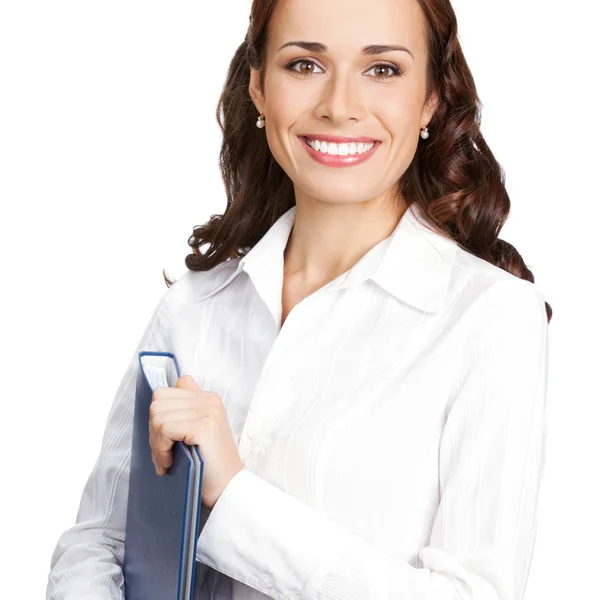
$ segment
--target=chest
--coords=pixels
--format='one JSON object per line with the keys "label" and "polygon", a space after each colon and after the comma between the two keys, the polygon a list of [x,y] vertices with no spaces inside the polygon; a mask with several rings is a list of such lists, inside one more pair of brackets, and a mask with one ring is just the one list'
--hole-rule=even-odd
{"label": "chest", "polygon": [[282,284],[281,299],[282,310],[280,328],[282,328],[288,316],[294,307],[305,299],[319,291],[319,289],[326,285],[330,280],[324,282],[319,284],[309,285],[301,284],[298,279],[284,273]]}
{"label": "chest", "polygon": [[[217,392],[223,399],[240,454],[247,467],[268,481],[353,530],[360,523],[362,533],[385,531],[392,515],[401,515],[405,522],[422,522],[435,512],[438,499],[438,450],[449,398],[453,392],[462,328],[451,327],[366,286],[349,290],[323,291],[306,296],[282,293],[283,324],[278,333],[272,315],[258,297],[250,294],[228,298],[229,289],[181,312],[173,329],[173,345],[184,372],[192,374],[202,389]],[[419,547],[424,529],[405,529],[407,543]]]}

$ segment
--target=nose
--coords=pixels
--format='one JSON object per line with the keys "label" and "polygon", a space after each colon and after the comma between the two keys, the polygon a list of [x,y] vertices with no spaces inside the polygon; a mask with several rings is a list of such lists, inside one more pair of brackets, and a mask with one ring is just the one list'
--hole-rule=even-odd
{"label": "nose", "polygon": [[337,125],[343,125],[346,121],[350,119],[359,121],[363,119],[366,111],[362,102],[358,83],[352,73],[342,71],[338,71],[330,76],[324,85],[321,93],[321,97],[317,109],[317,115],[319,119],[328,119],[333,123]]}

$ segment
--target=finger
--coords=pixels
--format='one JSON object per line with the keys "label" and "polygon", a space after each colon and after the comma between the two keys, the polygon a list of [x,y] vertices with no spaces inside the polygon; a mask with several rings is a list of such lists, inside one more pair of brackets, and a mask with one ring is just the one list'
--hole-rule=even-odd
{"label": "finger", "polygon": [[172,448],[174,444],[175,440],[170,439],[166,433],[159,433],[155,438],[152,450],[154,463],[158,471],[163,471],[172,465],[171,460]]}
{"label": "finger", "polygon": [[206,401],[199,402],[197,393],[189,392],[182,389],[183,395],[177,394],[170,394],[160,395],[153,398],[150,405],[150,416],[162,413],[166,410],[175,409],[183,409],[205,403]]}
{"label": "finger", "polygon": [[184,410],[169,410],[153,416],[150,421],[149,430],[149,444],[151,449],[152,459],[154,466],[157,471],[170,468],[172,464],[172,442],[170,448],[165,440],[163,440],[162,455],[159,452],[161,429],[164,435],[169,439],[169,434],[165,428],[166,423],[174,423],[182,421],[191,422],[199,420],[203,416],[208,416],[203,413],[202,407],[197,406]]}
{"label": "finger", "polygon": [[213,409],[209,408],[207,409],[201,406],[194,405],[186,407],[174,409],[170,408],[162,411],[158,414],[154,415],[154,418],[151,422],[158,428],[163,423],[169,422],[170,423],[185,420],[196,420],[213,413]]}
{"label": "finger", "polygon": [[213,419],[212,415],[195,419],[171,422],[171,421],[161,423],[156,430],[152,446],[152,450],[157,466],[162,470],[168,465],[172,465],[172,450],[173,444],[177,441],[181,441],[189,445],[198,444],[197,440],[201,435],[200,431],[207,421]]}
{"label": "finger", "polygon": [[190,374],[185,374],[177,379],[176,384],[176,388],[181,389],[186,389],[190,390],[201,391],[200,387],[194,378]]}

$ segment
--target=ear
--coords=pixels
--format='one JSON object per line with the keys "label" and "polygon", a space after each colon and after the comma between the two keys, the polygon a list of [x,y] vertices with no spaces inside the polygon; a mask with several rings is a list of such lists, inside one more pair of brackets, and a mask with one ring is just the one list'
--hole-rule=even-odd
{"label": "ear", "polygon": [[439,105],[439,96],[437,92],[433,91],[430,96],[423,109],[422,114],[421,122],[425,125],[429,123],[436,111]]}
{"label": "ear", "polygon": [[252,100],[259,113],[263,109],[264,105],[264,99],[259,89],[259,70],[250,67],[250,72],[249,93]]}

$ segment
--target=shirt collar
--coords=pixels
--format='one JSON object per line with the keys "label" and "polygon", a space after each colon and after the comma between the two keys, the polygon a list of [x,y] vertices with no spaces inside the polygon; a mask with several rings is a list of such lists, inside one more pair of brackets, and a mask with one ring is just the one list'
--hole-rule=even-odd
{"label": "shirt collar", "polygon": [[[424,221],[423,211],[414,202],[404,213],[391,235],[374,246],[348,271],[327,285],[335,289],[348,288],[369,278],[398,299],[426,313],[434,313],[444,305],[457,246],[455,241],[432,230]],[[202,286],[200,299],[207,298],[227,285],[243,271],[249,275],[258,292],[275,316],[281,309],[281,292],[283,281],[283,254],[295,220],[296,205],[284,212],[256,244],[238,261],[226,261],[216,268],[213,277]]]}

